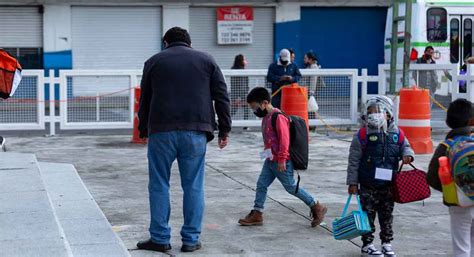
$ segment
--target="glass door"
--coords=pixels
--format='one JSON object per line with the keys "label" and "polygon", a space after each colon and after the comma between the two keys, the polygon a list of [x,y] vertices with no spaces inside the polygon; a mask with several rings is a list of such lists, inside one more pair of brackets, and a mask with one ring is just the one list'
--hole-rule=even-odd
{"label": "glass door", "polygon": [[474,16],[462,16],[462,36],[461,43],[462,41],[461,47],[462,59],[462,63],[468,58],[473,56],[473,26]]}
{"label": "glass door", "polygon": [[473,38],[472,36],[474,32],[474,16],[470,15],[455,15],[450,17],[450,29],[449,33],[450,43],[450,59],[451,63],[457,63],[461,67],[464,63],[465,59],[473,56],[474,50]]}

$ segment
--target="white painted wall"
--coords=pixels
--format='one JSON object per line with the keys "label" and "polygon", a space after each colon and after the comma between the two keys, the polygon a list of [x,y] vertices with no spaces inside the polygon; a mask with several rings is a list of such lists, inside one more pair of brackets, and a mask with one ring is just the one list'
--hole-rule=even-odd
{"label": "white painted wall", "polygon": [[189,31],[189,4],[166,4],[162,6],[162,34],[164,35],[167,31],[169,29],[176,26],[183,28]]}
{"label": "white painted wall", "polygon": [[44,52],[54,52],[67,50],[71,50],[71,5],[44,5],[43,24],[43,32]]}
{"label": "white painted wall", "polygon": [[301,5],[300,3],[288,2],[282,2],[280,3],[279,3],[276,9],[276,22],[278,23],[282,22],[297,21],[301,19]]}

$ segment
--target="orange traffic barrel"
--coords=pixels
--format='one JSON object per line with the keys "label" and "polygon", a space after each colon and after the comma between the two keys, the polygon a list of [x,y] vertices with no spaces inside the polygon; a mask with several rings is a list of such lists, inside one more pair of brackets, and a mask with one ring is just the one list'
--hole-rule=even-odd
{"label": "orange traffic barrel", "polygon": [[306,121],[307,127],[308,125],[308,91],[306,87],[301,87],[295,83],[289,86],[282,88],[281,107],[282,111],[289,115],[294,115],[302,117]]}
{"label": "orange traffic barrel", "polygon": [[429,90],[425,89],[420,89],[415,86],[412,88],[402,88],[400,91],[399,118],[398,123],[399,127],[403,130],[411,145],[411,146],[416,154],[428,154],[433,152],[433,144],[431,138],[431,126],[430,103],[430,99]]}
{"label": "orange traffic barrel", "polygon": [[138,112],[140,100],[141,91],[140,87],[136,87],[135,89],[134,87],[134,96],[135,94],[134,101],[134,111],[133,130],[133,134],[131,143],[141,144],[145,144],[147,143],[147,139],[142,139],[139,137],[139,133],[138,126],[139,125]]}

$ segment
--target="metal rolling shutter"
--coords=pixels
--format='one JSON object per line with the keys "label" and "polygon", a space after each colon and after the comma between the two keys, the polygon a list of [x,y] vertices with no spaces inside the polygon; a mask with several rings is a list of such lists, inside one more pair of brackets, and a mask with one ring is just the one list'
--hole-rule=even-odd
{"label": "metal rolling shutter", "polygon": [[73,69],[142,69],[145,61],[150,57],[161,49],[161,7],[84,7],[74,6],[72,9],[72,37]]}
{"label": "metal rolling shutter", "polygon": [[217,45],[217,27],[216,8],[202,7],[192,7],[190,10],[190,31],[193,48],[210,53],[216,60],[219,65],[222,69],[229,69],[233,63],[235,55],[240,54],[245,55],[248,60],[249,64],[248,68],[262,68],[266,69],[273,60],[275,9],[273,8],[254,8],[254,21],[253,44],[247,45]]}
{"label": "metal rolling shutter", "polygon": [[42,15],[39,11],[39,7],[8,7],[0,6],[0,47],[5,48],[28,48],[43,47],[43,22]]}

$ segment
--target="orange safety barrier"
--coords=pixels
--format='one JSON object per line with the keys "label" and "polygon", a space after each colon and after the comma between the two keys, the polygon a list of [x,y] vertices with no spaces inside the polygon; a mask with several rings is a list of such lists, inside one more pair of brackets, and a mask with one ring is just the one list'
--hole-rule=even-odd
{"label": "orange safety barrier", "polygon": [[140,100],[141,90],[139,87],[135,87],[137,88],[134,88],[134,96],[135,94],[134,101],[134,111],[133,130],[133,135],[131,143],[141,144],[145,144],[147,143],[147,139],[141,139],[139,136],[138,123],[139,125],[138,112]]}
{"label": "orange safety barrier", "polygon": [[282,87],[281,106],[282,111],[289,115],[294,115],[302,117],[306,122],[306,124],[309,128],[308,117],[308,91],[306,87],[301,87],[296,83],[294,83],[290,86]]}
{"label": "orange safety barrier", "polygon": [[425,89],[420,89],[415,86],[412,88],[401,88],[400,93],[399,118],[398,123],[399,127],[404,131],[413,149],[416,154],[428,154],[433,152],[433,144],[431,138],[431,125],[430,102],[429,90]]}

